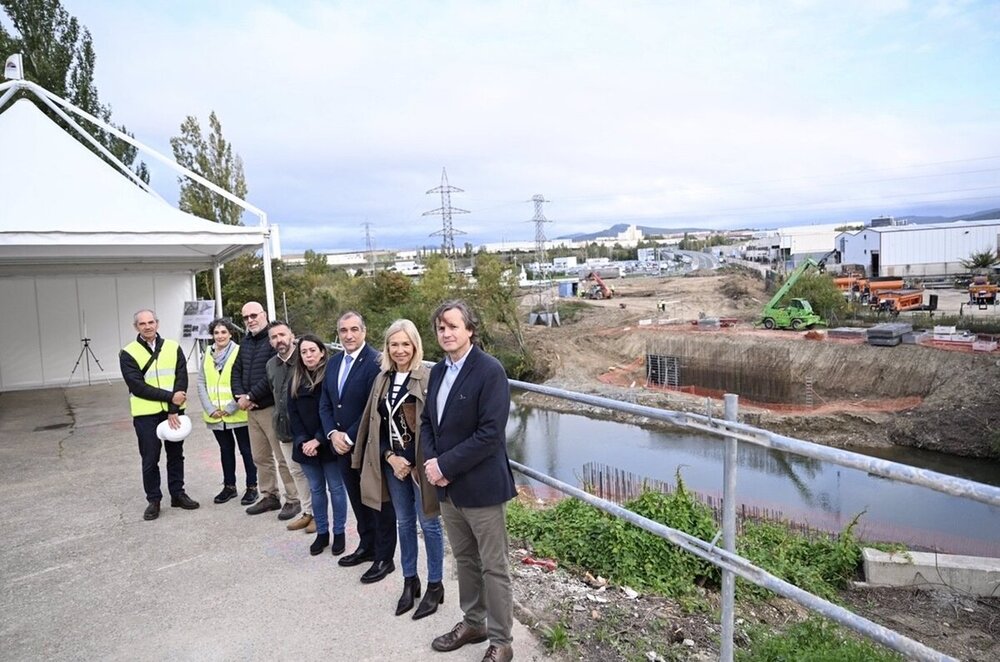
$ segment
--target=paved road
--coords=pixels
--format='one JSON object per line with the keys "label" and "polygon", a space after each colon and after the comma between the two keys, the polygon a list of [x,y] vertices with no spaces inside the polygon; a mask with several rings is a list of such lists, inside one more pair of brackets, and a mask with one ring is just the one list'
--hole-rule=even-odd
{"label": "paved road", "polygon": [[[185,444],[188,493],[203,505],[193,512],[165,507],[158,521],[144,522],[138,449],[128,414],[124,385],[114,385],[0,394],[0,599],[0,660],[361,660],[450,661],[482,659],[485,643],[447,654],[432,652],[429,641],[461,619],[450,555],[446,559],[446,601],[437,614],[420,621],[392,615],[402,582],[399,570],[382,582],[367,587],[357,581],[367,566],[340,568],[329,553],[311,558],[307,548],[313,536],[288,531],[272,514],[248,517],[236,500],[220,506],[211,502],[221,483],[217,445],[201,424]],[[540,646],[519,622],[515,631],[516,660],[544,659]],[[348,549],[357,544],[353,521],[349,522]]]}

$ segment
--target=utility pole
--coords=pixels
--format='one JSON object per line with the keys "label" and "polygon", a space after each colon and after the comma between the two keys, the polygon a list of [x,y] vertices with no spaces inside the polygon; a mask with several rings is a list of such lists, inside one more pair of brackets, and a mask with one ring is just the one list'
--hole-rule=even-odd
{"label": "utility pole", "polygon": [[534,204],[535,209],[535,213],[531,222],[535,222],[535,245],[536,261],[541,272],[541,265],[545,258],[545,246],[546,238],[543,224],[551,222],[543,215],[543,204],[550,201],[547,201],[542,194],[535,194],[531,200]]}
{"label": "utility pole", "polygon": [[541,194],[535,194],[531,199],[534,204],[535,210],[534,217],[530,221],[535,223],[535,255],[537,268],[535,289],[537,294],[537,303],[534,310],[529,316],[529,321],[532,325],[537,324],[544,324],[549,327],[560,324],[558,312],[552,310],[551,301],[546,295],[546,291],[550,287],[550,283],[543,281],[543,274],[542,265],[545,260],[545,248],[546,238],[543,224],[551,222],[543,215],[543,204],[549,201]]}
{"label": "utility pole", "polygon": [[441,207],[423,213],[422,216],[435,215],[441,215],[443,219],[443,225],[441,230],[430,234],[429,236],[442,235],[442,253],[447,257],[453,257],[455,253],[454,235],[467,233],[453,228],[452,219],[452,214],[466,214],[471,212],[451,206],[451,192],[464,192],[464,190],[450,185],[447,178],[446,169],[442,168],[441,185],[427,191],[426,194],[440,193],[441,199]]}
{"label": "utility pole", "polygon": [[369,276],[373,276],[375,271],[375,255],[374,244],[370,230],[372,225],[371,223],[366,220],[362,225],[365,229],[366,249],[366,255],[368,264]]}

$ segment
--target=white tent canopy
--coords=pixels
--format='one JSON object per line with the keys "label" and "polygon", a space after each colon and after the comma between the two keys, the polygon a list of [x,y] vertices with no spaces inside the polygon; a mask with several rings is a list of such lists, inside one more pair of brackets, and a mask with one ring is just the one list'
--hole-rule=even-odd
{"label": "white tent canopy", "polygon": [[0,273],[21,275],[66,270],[96,272],[175,269],[204,270],[224,262],[241,253],[259,249],[267,238],[267,228],[223,225],[179,211],[135,185],[56,124],[27,99],[19,99],[0,116]]}
{"label": "white tent canopy", "polygon": [[[157,311],[163,336],[180,340],[189,357],[194,356],[194,339],[186,338],[182,320],[186,302],[195,299],[194,273],[210,269],[214,270],[217,309],[221,309],[219,267],[239,254],[263,249],[268,310],[274,312],[270,273],[269,230],[265,213],[29,81],[16,80],[0,84],[0,311],[0,391],[88,383],[93,379],[119,378],[118,350],[135,337],[131,315],[142,307]],[[45,115],[26,97],[7,105],[17,90],[26,90],[82,134],[70,112],[100,127],[261,218],[259,227],[229,226],[206,221],[172,207],[149,189],[124,175],[125,166],[114,167]],[[189,362],[189,370],[197,369],[197,362]]]}

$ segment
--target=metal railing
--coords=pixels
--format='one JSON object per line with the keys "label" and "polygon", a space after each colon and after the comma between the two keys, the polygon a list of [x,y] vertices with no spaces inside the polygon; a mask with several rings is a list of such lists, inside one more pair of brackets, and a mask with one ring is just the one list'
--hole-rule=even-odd
{"label": "metal railing", "polygon": [[[510,379],[511,386],[517,389],[669,423],[681,427],[723,437],[725,441],[722,530],[712,541],[705,541],[641,516],[618,505],[513,461],[510,465],[523,475],[563,492],[665,539],[692,554],[722,569],[722,600],[720,660],[732,662],[735,612],[735,580],[737,576],[789,599],[911,659],[934,661],[955,659],[795,586],[754,565],[735,553],[736,525],[737,444],[742,441],[856,469],[875,475],[1000,507],[1000,488],[981,484],[963,479],[789,437],[737,422],[738,396],[730,394],[725,395],[724,418],[667,410]],[[721,535],[722,549],[716,544]]]}

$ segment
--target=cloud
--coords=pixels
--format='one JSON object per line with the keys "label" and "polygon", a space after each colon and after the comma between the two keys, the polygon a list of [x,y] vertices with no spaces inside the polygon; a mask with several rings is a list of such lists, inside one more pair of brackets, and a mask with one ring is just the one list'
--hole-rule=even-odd
{"label": "cloud", "polygon": [[[998,172],[998,160],[983,164],[993,172],[953,174],[970,168],[960,163],[929,168],[921,165],[1000,155],[1000,106],[997,34],[1000,16],[990,3],[822,2],[729,3],[577,2],[238,3],[231,5],[70,1],[65,4],[94,33],[101,96],[138,137],[169,154],[168,140],[185,116],[218,112],[226,136],[245,160],[251,201],[281,224],[286,251],[323,247],[363,248],[366,218],[382,242],[436,243],[426,236],[440,228],[440,218],[420,216],[441,203],[424,192],[437,185],[444,165],[453,184],[466,190],[451,202],[474,213],[454,218],[472,242],[533,237],[531,194],[545,194],[552,235],[599,229],[624,219],[745,225],[770,224],[787,217],[821,220],[865,207],[891,212],[895,205],[988,195],[970,190]],[[168,198],[176,188],[172,175],[154,182]]]}

